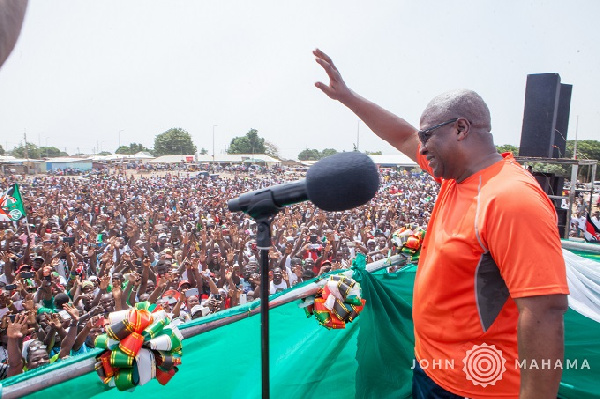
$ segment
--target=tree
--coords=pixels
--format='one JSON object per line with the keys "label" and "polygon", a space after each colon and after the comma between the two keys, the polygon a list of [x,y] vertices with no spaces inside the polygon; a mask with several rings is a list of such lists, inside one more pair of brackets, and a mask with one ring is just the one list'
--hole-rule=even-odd
{"label": "tree", "polygon": [[[600,161],[600,141],[594,140],[577,140],[577,159],[581,160],[584,159]],[[578,176],[581,181],[589,181],[591,178],[591,165],[586,167],[579,167],[578,172]],[[573,158],[575,140],[567,140],[565,158]],[[596,179],[598,179],[598,175],[596,175]],[[570,170],[569,175],[570,177]]]}
{"label": "tree", "polygon": [[98,155],[102,156],[109,155],[113,155],[108,151],[103,151],[97,154]]}
{"label": "tree", "polygon": [[308,149],[308,148],[299,153],[298,158],[299,160],[304,161],[315,161],[320,160],[321,156],[320,152],[316,149]]}
{"label": "tree", "polygon": [[327,157],[328,156],[337,154],[339,152],[335,149],[331,148],[326,148],[321,151],[321,158]]}
{"label": "tree", "polygon": [[118,148],[115,152],[115,154],[117,154],[132,155],[142,151],[146,152],[150,152],[151,150],[145,147],[140,143],[130,143],[130,145],[128,146],[122,146]]}
{"label": "tree", "polygon": [[4,155],[5,153],[5,152],[4,148],[0,145],[0,155]]}
{"label": "tree", "polygon": [[264,138],[259,137],[257,129],[250,129],[246,135],[238,137],[233,138],[229,147],[227,151],[228,154],[265,154],[266,151]]}
{"label": "tree", "polygon": [[199,153],[201,155],[206,155],[208,154],[208,150],[203,147],[202,147]]}
{"label": "tree", "polygon": [[316,161],[328,156],[333,155],[338,153],[337,149],[330,148],[326,148],[321,151],[314,149],[308,149],[308,148],[299,153],[298,159],[302,161]]}
{"label": "tree", "polygon": [[[596,160],[600,161],[600,141],[594,140],[577,140],[577,159],[585,159]],[[568,140],[566,147],[566,158],[572,158],[574,150],[574,140]]]}
{"label": "tree", "polygon": [[365,151],[365,154],[368,155],[382,155],[382,151]]}
{"label": "tree", "polygon": [[499,153],[512,152],[514,156],[518,155],[519,151],[519,148],[515,146],[507,144],[499,146],[496,146],[496,148]]}
{"label": "tree", "polygon": [[44,157],[57,157],[61,156],[64,152],[61,152],[59,148],[55,147],[39,147],[39,151],[41,156]]}
{"label": "tree", "polygon": [[279,158],[279,151],[278,147],[274,144],[270,142],[265,140],[264,142],[265,150],[266,148],[265,153],[270,156],[275,158]]}
{"label": "tree", "polygon": [[12,150],[12,155],[19,158],[24,158],[37,159],[41,158],[39,149],[34,143],[26,142],[25,146],[21,145],[17,147]]}
{"label": "tree", "polygon": [[155,156],[185,154],[187,155],[196,153],[196,148],[189,133],[183,129],[179,128],[172,128],[156,136],[154,146]]}

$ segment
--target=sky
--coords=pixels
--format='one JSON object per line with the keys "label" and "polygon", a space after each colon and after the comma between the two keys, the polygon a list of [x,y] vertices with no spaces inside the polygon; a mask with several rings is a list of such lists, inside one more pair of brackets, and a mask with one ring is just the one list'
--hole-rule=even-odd
{"label": "sky", "polygon": [[340,103],[331,100],[314,87],[315,80],[329,81],[319,65],[314,62],[312,50],[318,47],[330,55],[350,88],[418,126],[420,114],[432,96],[461,87],[477,90],[490,106],[495,144],[520,144],[527,73],[559,73],[563,83],[573,85],[568,139],[600,139],[600,78],[600,32],[598,28],[599,0],[550,1],[511,0],[501,1],[462,0],[454,1],[379,1],[333,0],[327,1],[157,0],[30,0],[19,42],[0,72],[0,145],[9,150],[22,143],[24,134],[34,145],[59,147],[71,154],[111,151],[133,142],[153,147],[155,136],[177,126],[188,131],[197,147],[223,154],[233,138],[244,135],[254,127],[260,136],[277,146],[282,157],[293,159],[305,148],[351,150],[358,141],[359,150],[398,154],[397,150],[381,140]]}

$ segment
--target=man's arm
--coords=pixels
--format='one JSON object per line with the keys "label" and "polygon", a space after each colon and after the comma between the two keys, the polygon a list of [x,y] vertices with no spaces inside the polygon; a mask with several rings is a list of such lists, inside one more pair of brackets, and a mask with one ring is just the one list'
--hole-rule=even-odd
{"label": "man's arm", "polygon": [[535,359],[538,364],[549,360],[551,367],[536,369],[525,368],[521,369],[520,399],[535,398],[556,398],[558,391],[562,373],[562,369],[553,367],[557,359],[563,362],[564,352],[564,335],[563,316],[568,307],[567,295],[541,295],[536,296],[517,298],[515,300],[519,312],[518,327],[517,326],[519,360],[529,362]]}
{"label": "man's arm", "polygon": [[413,160],[417,161],[416,157],[419,146],[419,141],[416,133],[417,129],[401,118],[386,110],[374,103],[366,99],[349,89],[329,56],[318,49],[312,51],[316,58],[316,62],[321,65],[329,77],[330,81],[329,86],[321,82],[316,82],[315,86],[320,89],[329,97],[342,103],[358,116],[372,131]]}

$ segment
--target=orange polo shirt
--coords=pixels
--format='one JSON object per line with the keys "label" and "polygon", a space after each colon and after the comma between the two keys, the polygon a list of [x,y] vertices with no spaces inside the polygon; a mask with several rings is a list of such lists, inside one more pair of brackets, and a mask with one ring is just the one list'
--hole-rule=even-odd
{"label": "orange polo shirt", "polygon": [[[507,398],[518,397],[520,381],[519,367],[515,367],[518,358],[517,343],[517,327],[518,311],[513,298],[553,294],[569,294],[554,206],[535,179],[517,163],[510,154],[503,154],[504,159],[458,183],[454,180],[438,180],[442,185],[427,230],[416,275],[413,298],[413,316],[415,331],[415,354],[422,368],[438,385],[455,394],[471,398],[482,397]],[[419,165],[432,174],[425,158],[419,154]]]}

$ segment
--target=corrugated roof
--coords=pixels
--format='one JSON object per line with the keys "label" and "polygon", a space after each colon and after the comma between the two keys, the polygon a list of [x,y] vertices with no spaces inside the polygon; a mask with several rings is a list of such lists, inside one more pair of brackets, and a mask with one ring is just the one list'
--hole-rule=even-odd
{"label": "corrugated roof", "polygon": [[418,164],[411,159],[406,155],[399,153],[400,154],[386,155],[369,155],[375,164],[382,165],[387,165],[408,166],[418,166]]}
{"label": "corrugated roof", "polygon": [[194,158],[194,155],[163,155],[147,162],[152,163],[173,163],[186,162],[186,157],[190,157]]}
{"label": "corrugated roof", "polygon": [[[267,163],[280,163],[281,161],[268,155],[264,154],[215,154],[214,161],[224,163],[240,163],[248,159],[251,159]],[[197,162],[213,162],[213,158],[212,155],[197,155]]]}
{"label": "corrugated roof", "polygon": [[66,163],[85,162],[92,162],[92,160],[91,159],[81,158],[61,157],[57,157],[55,158],[50,158],[45,161],[48,163]]}

